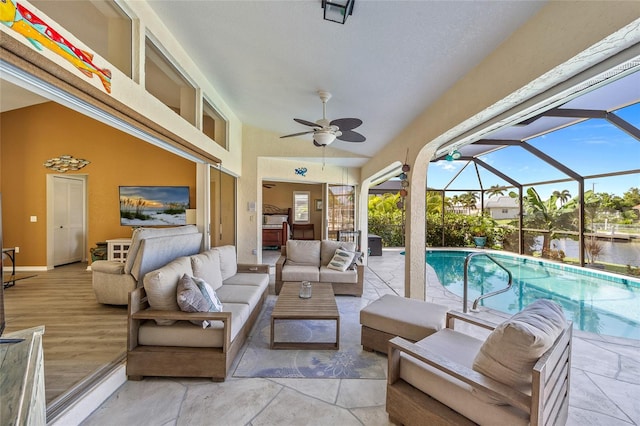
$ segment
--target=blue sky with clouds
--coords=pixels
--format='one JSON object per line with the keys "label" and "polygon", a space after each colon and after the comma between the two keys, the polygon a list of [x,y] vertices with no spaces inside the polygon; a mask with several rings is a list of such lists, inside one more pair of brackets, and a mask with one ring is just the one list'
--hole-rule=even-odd
{"label": "blue sky with clouds", "polygon": [[[588,176],[636,169],[640,169],[640,141],[602,119],[592,119],[528,140],[529,143],[582,176]],[[508,147],[480,157],[480,159],[524,185],[546,181],[566,179],[568,176],[519,147]],[[505,181],[480,167],[477,173],[473,163],[464,168],[466,161],[440,161],[429,166],[427,183],[429,188],[441,189],[460,173],[449,189],[479,190],[478,173],[485,189],[493,185],[509,185]],[[600,177],[585,180],[585,189],[621,195],[632,187],[640,188],[640,172],[635,174],[612,177]],[[574,181],[566,181],[536,187],[542,198],[547,198],[555,190],[568,190],[573,197],[578,193],[578,184]],[[640,103],[617,110],[616,114],[636,127],[640,129]]]}

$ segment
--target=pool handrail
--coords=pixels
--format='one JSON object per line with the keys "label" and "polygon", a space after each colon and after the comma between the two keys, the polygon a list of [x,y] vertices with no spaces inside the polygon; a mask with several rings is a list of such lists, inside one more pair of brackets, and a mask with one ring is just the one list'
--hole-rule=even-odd
{"label": "pool handrail", "polygon": [[465,257],[464,268],[464,276],[463,299],[463,312],[467,314],[468,306],[468,267],[472,258],[478,256],[485,256],[506,272],[508,276],[508,282],[506,288],[494,291],[480,296],[474,300],[471,310],[477,313],[477,307],[480,300],[505,292],[509,290],[512,286],[513,281],[512,278],[512,273],[504,266],[490,255],[483,252],[474,252],[469,254]]}

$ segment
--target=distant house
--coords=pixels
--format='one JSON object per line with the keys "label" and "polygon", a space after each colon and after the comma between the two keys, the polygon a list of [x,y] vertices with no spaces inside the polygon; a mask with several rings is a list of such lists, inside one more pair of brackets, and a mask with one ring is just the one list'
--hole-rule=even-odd
{"label": "distant house", "polygon": [[506,196],[491,197],[486,201],[484,207],[485,209],[493,219],[514,219],[518,217],[519,211],[519,204],[517,199]]}

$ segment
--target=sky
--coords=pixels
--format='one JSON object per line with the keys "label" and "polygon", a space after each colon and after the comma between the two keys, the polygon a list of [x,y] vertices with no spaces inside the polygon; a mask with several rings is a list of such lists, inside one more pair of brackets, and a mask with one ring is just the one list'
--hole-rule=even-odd
{"label": "sky", "polygon": [[[592,119],[528,140],[529,143],[582,176],[588,176],[630,170],[640,170],[640,141],[603,119]],[[568,178],[568,176],[519,147],[508,147],[480,157],[481,160],[526,186],[527,184]],[[427,184],[429,188],[442,189],[459,173],[461,174],[447,187],[451,189],[480,190],[478,176],[472,163],[460,172],[467,161],[441,161],[431,164],[428,170]],[[640,188],[640,172],[629,175],[585,179],[585,190],[593,190],[621,196],[632,187]],[[542,198],[546,199],[556,190],[568,190],[573,198],[578,192],[578,184],[574,180],[535,187]],[[616,114],[640,129],[640,103],[617,110]],[[479,167],[480,178],[485,189],[493,185],[508,186],[508,182]]]}

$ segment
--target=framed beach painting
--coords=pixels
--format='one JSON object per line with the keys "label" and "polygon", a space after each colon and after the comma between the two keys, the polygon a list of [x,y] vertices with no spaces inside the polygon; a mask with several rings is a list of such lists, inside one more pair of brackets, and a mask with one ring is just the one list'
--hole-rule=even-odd
{"label": "framed beach painting", "polygon": [[183,225],[187,224],[186,211],[189,207],[189,186],[119,186],[120,220],[121,226],[162,226]]}

